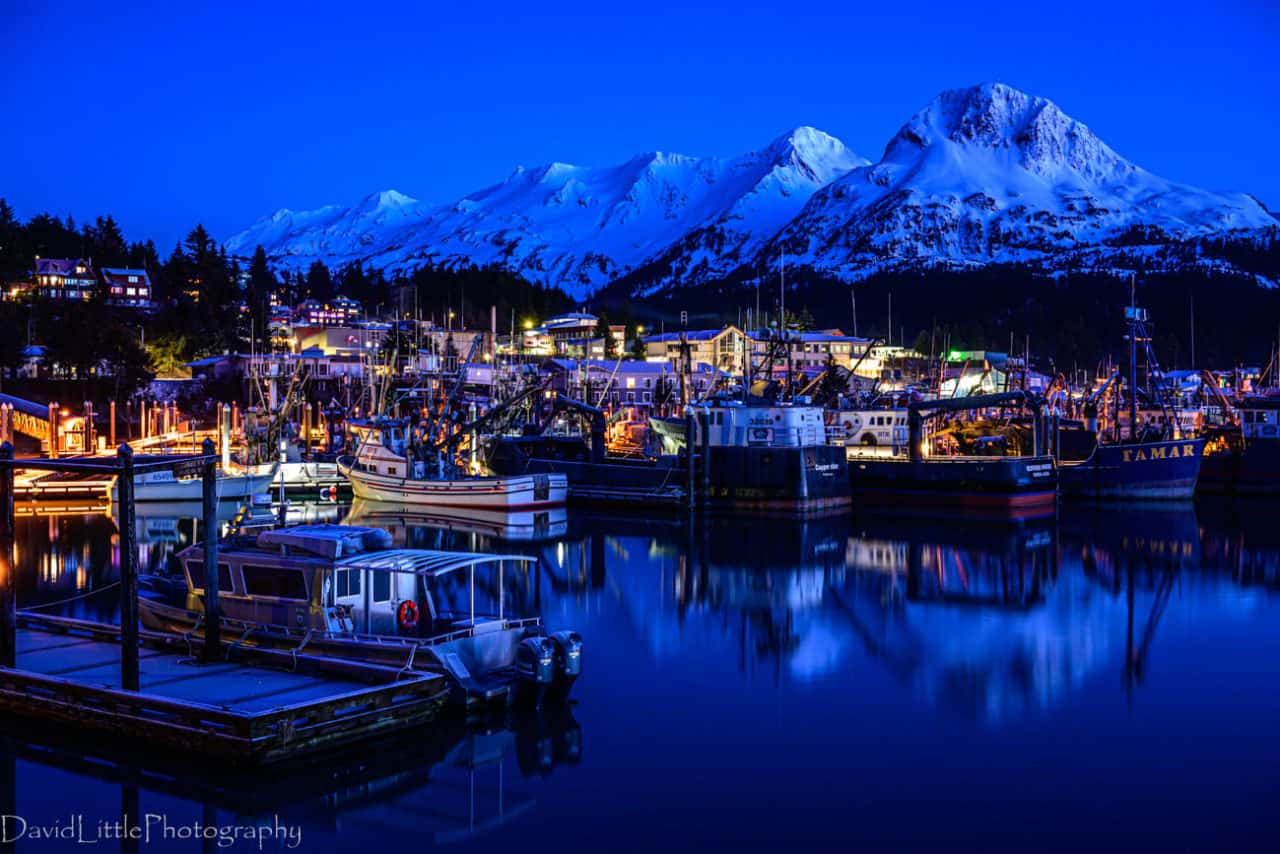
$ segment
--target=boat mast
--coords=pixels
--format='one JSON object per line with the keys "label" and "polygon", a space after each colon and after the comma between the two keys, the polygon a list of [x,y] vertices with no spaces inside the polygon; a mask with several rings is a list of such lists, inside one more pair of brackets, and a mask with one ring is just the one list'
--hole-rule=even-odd
{"label": "boat mast", "polygon": [[1136,307],[1136,273],[1131,271],[1131,297],[1129,309],[1127,313],[1129,340],[1129,354],[1130,414],[1129,437],[1131,441],[1136,441],[1137,435],[1137,372],[1136,361],[1137,353],[1138,313]]}

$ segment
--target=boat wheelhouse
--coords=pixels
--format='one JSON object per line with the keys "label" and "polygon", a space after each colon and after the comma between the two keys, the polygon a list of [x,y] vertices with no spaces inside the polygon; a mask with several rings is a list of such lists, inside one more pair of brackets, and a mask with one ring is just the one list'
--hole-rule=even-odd
{"label": "boat wheelhouse", "polygon": [[[381,529],[338,525],[309,525],[225,538],[218,547],[218,601],[225,632],[243,633],[242,643],[307,648],[310,652],[447,673],[468,700],[504,701],[513,687],[541,696],[549,690],[566,695],[578,673],[581,643],[577,635],[567,631],[547,638],[539,616],[533,613],[536,557],[394,548],[389,534]],[[151,628],[184,633],[204,631],[207,574],[200,543],[178,554],[183,573],[177,584],[163,585],[153,578],[140,610],[143,622]]]}

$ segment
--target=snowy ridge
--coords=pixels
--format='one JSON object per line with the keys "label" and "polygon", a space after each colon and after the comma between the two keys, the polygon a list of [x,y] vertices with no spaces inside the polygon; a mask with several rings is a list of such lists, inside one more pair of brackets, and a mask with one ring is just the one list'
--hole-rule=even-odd
{"label": "snowy ridge", "polygon": [[504,181],[432,209],[391,191],[368,197],[352,209],[332,207],[301,213],[282,211],[227,239],[227,249],[244,256],[261,244],[278,264],[301,269],[318,258],[334,265],[358,261],[399,273],[426,264],[445,266],[499,264],[536,281],[561,286],[578,296],[597,288],[679,244],[696,247],[705,257],[702,267],[706,276],[726,274],[794,217],[817,189],[866,162],[834,138],[812,128],[800,127],[760,151],[733,158],[697,157],[650,151],[616,166],[590,167],[553,163],[532,169],[518,168]]}
{"label": "snowy ridge", "polygon": [[773,268],[782,252],[795,263],[852,281],[883,269],[925,266],[968,267],[1017,261],[1059,269],[1083,263],[1106,266],[1110,257],[1136,253],[1158,260],[1165,245],[1203,236],[1276,229],[1280,221],[1248,194],[1213,192],[1161,179],[1122,157],[1050,101],[995,83],[944,92],[902,126],[875,165],[855,154],[837,139],[811,127],[798,127],[755,152],[727,158],[648,152],[614,166],[594,167],[555,163],[512,172],[506,179],[448,204],[429,206],[394,191],[375,193],[351,208],[330,206],[306,212],[279,211],[227,239],[227,250],[246,257],[260,244],[278,265],[299,270],[318,258],[333,266],[357,262],[400,274],[421,266],[500,265],[535,281],[564,288],[578,299],[624,276],[631,292],[648,293]]}

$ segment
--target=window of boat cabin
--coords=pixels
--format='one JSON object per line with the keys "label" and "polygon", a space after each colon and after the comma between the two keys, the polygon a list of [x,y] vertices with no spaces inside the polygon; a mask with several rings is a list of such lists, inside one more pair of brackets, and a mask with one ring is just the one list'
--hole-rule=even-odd
{"label": "window of boat cabin", "polygon": [[[203,591],[205,586],[205,574],[203,561],[188,561],[186,567],[192,589]],[[225,563],[218,563],[219,575],[219,590],[229,592],[233,590],[229,565]]]}
{"label": "window of boat cabin", "polygon": [[391,577],[389,573],[385,572],[374,572],[372,575],[372,601],[376,603],[387,602],[391,600]]}
{"label": "window of boat cabin", "polygon": [[246,564],[242,569],[245,591],[249,595],[301,600],[307,600],[306,586],[303,574],[301,570]]}
{"label": "window of boat cabin", "polygon": [[361,570],[347,569],[337,569],[335,573],[335,591],[338,598],[353,596],[359,596],[361,592]]}

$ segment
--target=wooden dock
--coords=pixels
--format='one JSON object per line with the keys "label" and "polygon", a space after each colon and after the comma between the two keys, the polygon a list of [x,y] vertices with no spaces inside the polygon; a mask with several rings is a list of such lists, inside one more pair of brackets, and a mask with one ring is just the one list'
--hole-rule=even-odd
{"label": "wooden dock", "polygon": [[97,731],[116,738],[141,740],[151,746],[207,755],[232,764],[261,764],[297,758],[433,721],[448,697],[448,682],[439,675],[296,653],[239,646],[233,641],[222,644],[219,661],[207,662],[201,639],[142,631],[139,640],[139,691],[121,690],[121,631],[119,627],[23,612],[17,614],[17,667],[0,669],[0,712]]}
{"label": "wooden dock", "polygon": [[17,471],[14,480],[14,500],[29,501],[39,501],[52,500],[63,501],[74,499],[104,503],[109,501],[114,477],[109,475],[35,471]]}

